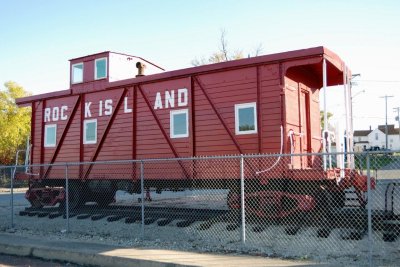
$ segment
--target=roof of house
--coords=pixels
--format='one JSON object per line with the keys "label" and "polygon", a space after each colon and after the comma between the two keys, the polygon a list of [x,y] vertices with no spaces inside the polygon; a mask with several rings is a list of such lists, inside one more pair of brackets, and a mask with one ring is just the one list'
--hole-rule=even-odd
{"label": "roof of house", "polygon": [[[388,131],[388,135],[395,135],[399,134],[399,129],[394,126],[392,123],[391,125],[387,125]],[[385,133],[385,125],[379,125],[378,128],[380,130],[384,133]]]}
{"label": "roof of house", "polygon": [[356,137],[361,136],[359,137],[363,136],[367,136],[373,131],[371,130],[358,130],[354,131],[353,135],[354,137],[358,136]]}
{"label": "roof of house", "polygon": [[[353,134],[354,137],[364,137],[369,135],[373,130],[355,130]],[[395,128],[394,124],[389,124],[391,125],[387,125],[388,129],[388,135],[398,135],[399,133],[399,128]],[[385,125],[379,125],[377,129],[384,133],[385,133]]]}

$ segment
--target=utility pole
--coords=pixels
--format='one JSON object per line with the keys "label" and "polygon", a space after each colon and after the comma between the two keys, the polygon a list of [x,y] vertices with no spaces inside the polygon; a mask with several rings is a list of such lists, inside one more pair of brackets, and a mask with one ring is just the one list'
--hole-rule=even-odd
{"label": "utility pole", "polygon": [[385,145],[386,143],[385,148],[386,149],[388,149],[388,134],[387,119],[387,99],[391,97],[394,97],[392,96],[384,95],[386,96],[382,96],[379,98],[385,98],[385,112],[386,116],[385,123],[385,134],[386,140]]}
{"label": "utility pole", "polygon": [[361,74],[359,73],[355,74],[353,74],[351,75],[349,89],[350,87],[350,110],[351,118],[350,116],[351,122],[351,133],[354,134],[353,114],[353,110],[354,98],[361,94],[361,93],[365,93],[365,89],[362,89],[364,90],[358,92],[353,95],[352,90],[353,86],[357,85],[357,83],[352,81],[354,80],[353,79],[357,77],[361,77]]}
{"label": "utility pole", "polygon": [[397,119],[399,126],[398,130],[399,132],[399,142],[400,140],[400,107],[396,107],[395,109],[394,107],[394,111],[397,111]]}

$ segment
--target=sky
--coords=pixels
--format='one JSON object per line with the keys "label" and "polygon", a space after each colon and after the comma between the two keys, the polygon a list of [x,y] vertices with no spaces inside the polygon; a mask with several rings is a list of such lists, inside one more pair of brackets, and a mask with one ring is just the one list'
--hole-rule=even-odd
{"label": "sky", "polygon": [[[242,50],[244,55],[251,54],[261,43],[263,55],[318,46],[325,46],[340,56],[354,73],[362,76],[354,78],[353,95],[354,128],[358,130],[385,124],[385,99],[380,97],[386,95],[394,96],[387,99],[388,124],[398,124],[395,120],[396,114],[393,109],[400,106],[400,1],[339,0],[329,1],[305,0],[301,1],[237,0],[180,0],[112,1],[94,0],[44,1],[0,0],[0,83],[15,81],[33,94],[69,89],[69,59],[104,51],[114,51],[142,57],[168,70],[191,67],[191,61],[196,58],[206,57],[219,49],[221,30],[225,30],[228,47],[231,51]],[[344,121],[343,88],[334,87],[327,90],[327,109],[334,114],[333,120]]]}

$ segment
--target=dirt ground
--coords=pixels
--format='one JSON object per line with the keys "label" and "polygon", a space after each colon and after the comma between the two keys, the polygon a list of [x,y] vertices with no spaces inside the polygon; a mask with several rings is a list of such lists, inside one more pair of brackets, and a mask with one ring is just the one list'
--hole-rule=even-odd
{"label": "dirt ground", "polygon": [[[349,229],[334,229],[327,238],[317,237],[318,228],[310,226],[301,228],[296,235],[288,235],[284,226],[276,225],[265,225],[264,230],[259,232],[254,230],[257,223],[249,219],[246,225],[246,241],[243,245],[241,227],[233,228],[224,222],[214,223],[209,229],[202,229],[201,222],[196,222],[187,227],[176,227],[177,219],[165,226],[159,226],[155,223],[144,226],[144,233],[139,221],[132,224],[127,224],[122,220],[114,222],[108,222],[106,218],[96,221],[88,219],[80,220],[74,217],[67,220],[60,217],[54,219],[24,216],[18,216],[19,211],[30,205],[23,198],[24,192],[15,193],[14,222],[14,227],[10,230],[11,210],[6,200],[0,207],[0,231],[11,232],[23,236],[41,236],[42,238],[102,242],[118,245],[152,248],[174,249],[188,251],[199,251],[219,253],[227,253],[259,255],[289,259],[308,260],[324,263],[329,263],[339,266],[368,266],[368,253],[372,249],[374,266],[396,266],[400,260],[400,237],[394,242],[383,242],[382,231],[373,230],[370,244],[368,236],[365,232],[360,240],[344,239]],[[227,209],[226,202],[226,190],[188,190],[179,192],[164,192],[160,194],[152,193],[153,202],[145,202],[145,207],[181,207]],[[137,201],[141,195],[132,195],[119,191],[117,195],[117,204],[130,205],[142,205]],[[0,197],[6,198],[10,194],[2,193]]]}

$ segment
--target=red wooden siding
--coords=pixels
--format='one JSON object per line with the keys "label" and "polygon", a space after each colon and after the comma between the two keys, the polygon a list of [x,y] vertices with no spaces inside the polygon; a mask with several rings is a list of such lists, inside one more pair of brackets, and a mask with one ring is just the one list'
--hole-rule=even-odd
{"label": "red wooden siding", "polygon": [[[308,58],[301,58],[294,60],[275,60],[263,62],[258,59],[244,60],[240,62],[254,62],[244,65],[233,61],[209,67],[198,67],[198,71],[182,70],[178,72],[164,73],[110,84],[106,80],[102,83],[84,83],[73,86],[72,91],[63,95],[46,96],[42,99],[29,97],[33,107],[32,130],[32,164],[53,163],[162,158],[261,153],[300,153],[321,151],[321,136],[319,108],[319,88],[321,84],[320,70],[322,58],[319,54]],[[216,161],[206,162],[181,161],[173,163],[157,164],[146,163],[146,177],[150,179],[215,178],[237,177],[239,173],[238,162]],[[98,165],[75,166],[69,168],[69,177],[87,179],[137,179],[139,175],[136,163],[110,166]],[[261,161],[245,162],[249,166],[247,176],[264,178],[275,177],[288,168],[309,168],[315,164],[315,158],[296,157],[291,161],[289,157],[280,159],[273,172],[266,171],[275,164],[276,158]],[[235,135],[235,104],[256,103],[258,133]],[[171,138],[170,120],[170,111],[188,109],[189,136],[182,138]],[[97,144],[83,144],[83,123],[84,119],[97,119]],[[68,105],[68,120],[59,120],[55,122],[43,122],[44,110],[48,108],[60,107]],[[43,143],[45,125],[57,123],[57,143],[55,148],[44,148]],[[33,172],[41,173],[41,177],[63,179],[65,174],[62,168],[43,168],[34,168]],[[178,89],[187,88],[187,104],[178,106]],[[292,152],[288,134],[290,130],[304,135],[294,135],[295,146]],[[207,169],[217,164],[221,173],[210,177]],[[174,91],[173,107],[166,105],[166,91],[170,94]],[[105,114],[105,100],[112,101],[112,114]],[[88,58],[85,72],[93,73],[90,62],[95,58]],[[335,68],[336,64],[328,64],[328,72],[342,72]],[[85,118],[85,106],[90,102],[90,117]],[[162,107],[155,108],[157,93],[161,98]],[[302,56],[307,55],[303,50]]]}
{"label": "red wooden siding", "polygon": [[[31,159],[32,163],[37,164],[41,164],[42,162],[42,158],[41,158],[43,146],[42,140],[43,141],[43,128],[42,124],[43,112],[43,102],[45,101],[37,101],[32,103],[32,107],[34,111],[33,113],[34,117],[32,117],[31,124],[32,136],[31,145],[32,143],[31,152]],[[37,174],[41,174],[41,168],[37,167],[32,168],[32,173]],[[39,175],[34,177],[39,179]]]}

